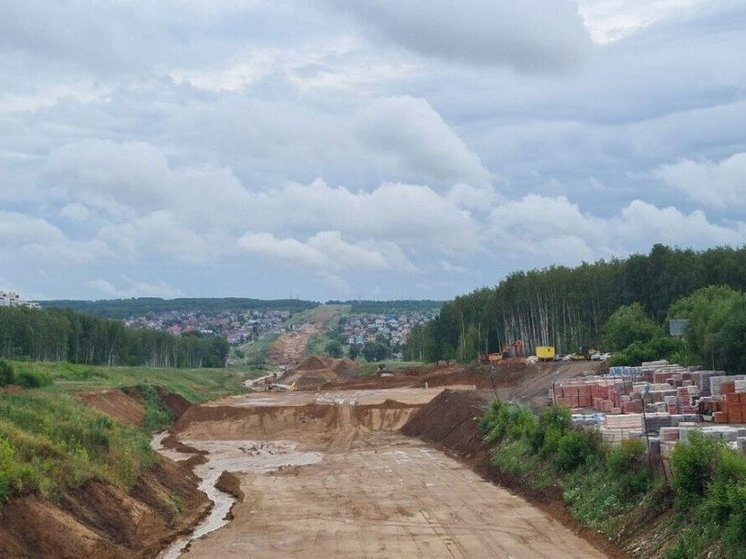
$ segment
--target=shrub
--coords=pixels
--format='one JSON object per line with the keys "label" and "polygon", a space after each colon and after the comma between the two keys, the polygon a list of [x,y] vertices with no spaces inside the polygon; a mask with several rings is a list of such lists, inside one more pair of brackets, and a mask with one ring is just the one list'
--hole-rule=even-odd
{"label": "shrub", "polygon": [[590,464],[597,461],[601,455],[602,449],[602,442],[600,433],[595,430],[578,429],[569,431],[560,437],[557,446],[557,451],[554,460],[555,467],[562,472],[569,472],[574,470],[583,465]]}
{"label": "shrub", "polygon": [[15,383],[15,372],[13,366],[5,360],[0,359],[0,386],[2,386]]}
{"label": "shrub", "polygon": [[47,372],[43,371],[22,370],[17,375],[17,383],[22,386],[29,388],[42,388],[40,387],[51,385],[53,381],[51,377]]}
{"label": "shrub", "polygon": [[696,506],[705,495],[708,487],[714,477],[717,465],[718,457],[723,446],[722,442],[705,436],[697,432],[689,433],[689,442],[685,444],[678,444],[674,450],[671,461],[673,474],[672,484],[675,492],[677,501],[683,508]]}
{"label": "shrub", "polygon": [[630,497],[647,491],[650,486],[652,479],[651,473],[644,460],[646,446],[640,439],[628,439],[610,449],[607,456],[607,468],[608,476],[616,481],[622,497]]}

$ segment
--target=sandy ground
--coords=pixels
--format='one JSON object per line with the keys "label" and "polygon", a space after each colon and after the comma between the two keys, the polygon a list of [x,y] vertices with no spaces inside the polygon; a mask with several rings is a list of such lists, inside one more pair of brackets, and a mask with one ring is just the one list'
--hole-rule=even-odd
{"label": "sandy ground", "polygon": [[207,403],[202,407],[219,407],[223,406],[240,407],[274,407],[299,406],[315,403],[340,404],[356,402],[361,405],[381,404],[388,399],[409,404],[424,404],[429,402],[445,389],[458,390],[472,390],[474,385],[450,385],[430,388],[359,389],[361,390],[274,392],[260,392],[228,397]]}
{"label": "sandy ground", "polygon": [[[209,451],[210,444],[226,452],[227,462],[213,461],[210,467],[236,472],[245,498],[232,509],[233,521],[193,543],[183,558],[240,557],[268,558],[305,557],[309,558],[470,557],[578,559],[606,557],[602,553],[545,513],[503,489],[487,482],[462,464],[418,440],[396,433],[402,422],[399,410],[391,408],[390,399],[422,405],[443,390],[439,389],[358,390],[329,393],[298,393],[256,394],[223,400],[219,407],[206,409],[184,425],[180,437]],[[275,440],[270,462],[263,466],[254,441]],[[298,452],[313,452],[314,460],[298,462]],[[370,421],[373,412],[390,416]],[[214,441],[228,431],[225,441]]]}

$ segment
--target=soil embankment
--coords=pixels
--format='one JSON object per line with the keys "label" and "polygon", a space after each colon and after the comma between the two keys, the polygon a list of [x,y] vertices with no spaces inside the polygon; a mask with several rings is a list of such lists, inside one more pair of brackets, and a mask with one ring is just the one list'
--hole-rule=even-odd
{"label": "soil embankment", "polygon": [[12,499],[0,509],[0,550],[4,559],[56,558],[69,559],[106,557],[111,558],[154,557],[169,540],[188,529],[207,513],[211,504],[204,494],[196,490],[196,479],[190,470],[164,458],[155,468],[141,475],[133,489],[127,492],[109,483],[92,481],[75,490],[67,491],[53,502],[31,495]]}
{"label": "soil embankment", "polygon": [[557,487],[539,491],[528,488],[490,466],[489,459],[489,449],[479,428],[479,422],[491,400],[489,392],[467,392],[446,390],[416,413],[412,417],[402,429],[403,434],[421,439],[452,456],[456,457],[485,479],[506,488],[523,497],[543,511],[549,514],[612,558],[623,559],[629,556],[598,533],[584,527],[574,520],[565,506],[561,490]]}
{"label": "soil embankment", "polygon": [[[132,487],[128,491],[107,482],[92,480],[75,489],[65,490],[52,501],[36,495],[27,495],[13,498],[0,508],[0,556],[4,559],[34,559],[38,558],[63,559],[96,558],[103,557],[115,559],[154,557],[170,541],[189,530],[207,514],[212,504],[205,494],[197,489],[198,480],[189,466],[160,457],[155,466],[141,473]],[[139,426],[145,414],[145,408],[137,389],[111,389],[82,393],[77,396],[83,403],[131,427]],[[190,406],[182,397],[170,393],[162,387],[156,387],[161,404],[178,416]]]}

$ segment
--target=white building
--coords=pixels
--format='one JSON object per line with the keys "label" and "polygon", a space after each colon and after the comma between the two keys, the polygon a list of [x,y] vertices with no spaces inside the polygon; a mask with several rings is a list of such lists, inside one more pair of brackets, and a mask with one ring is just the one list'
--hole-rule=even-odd
{"label": "white building", "polygon": [[37,302],[29,301],[22,299],[19,293],[11,291],[0,291],[0,307],[6,307],[21,306],[33,308],[40,308],[40,306]]}

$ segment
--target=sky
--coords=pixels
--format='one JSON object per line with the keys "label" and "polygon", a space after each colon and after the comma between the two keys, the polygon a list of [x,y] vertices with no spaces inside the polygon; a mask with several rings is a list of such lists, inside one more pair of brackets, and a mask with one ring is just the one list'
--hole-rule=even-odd
{"label": "sky", "polygon": [[746,4],[741,0],[377,0],[28,0],[5,5],[0,23],[0,289],[14,289],[31,299],[223,296],[312,299],[446,299],[499,282],[512,271],[647,253],[656,242],[695,250],[746,242]]}

